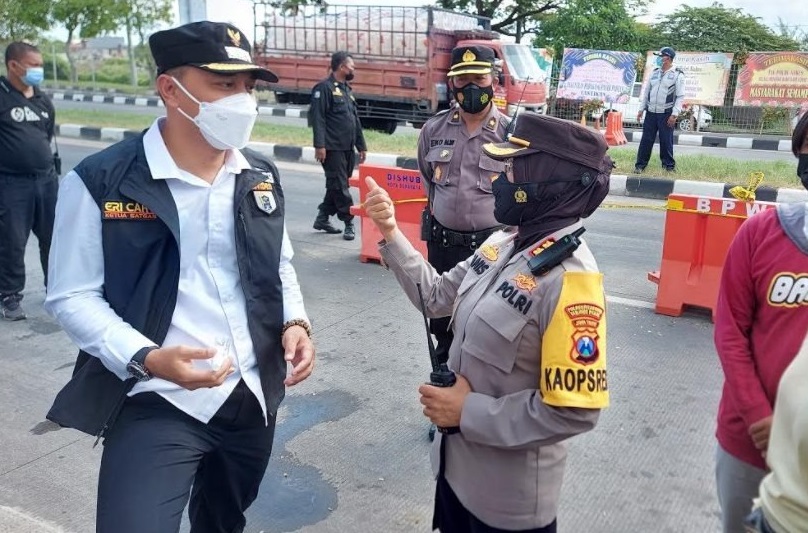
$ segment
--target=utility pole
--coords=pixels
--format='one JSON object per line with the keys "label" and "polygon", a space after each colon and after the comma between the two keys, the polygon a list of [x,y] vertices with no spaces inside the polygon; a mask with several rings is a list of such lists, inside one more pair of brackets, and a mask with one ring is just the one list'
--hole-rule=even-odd
{"label": "utility pole", "polygon": [[54,87],[58,82],[57,63],[55,42],[51,41],[52,65],[53,73]]}

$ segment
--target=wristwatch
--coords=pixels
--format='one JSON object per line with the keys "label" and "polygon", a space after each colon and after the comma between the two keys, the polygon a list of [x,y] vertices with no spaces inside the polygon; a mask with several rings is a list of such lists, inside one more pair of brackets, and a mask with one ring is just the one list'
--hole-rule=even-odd
{"label": "wristwatch", "polygon": [[146,347],[138,351],[130,360],[126,367],[128,373],[139,382],[147,381],[153,377],[145,365],[145,360],[148,354],[157,348],[155,345],[150,347]]}

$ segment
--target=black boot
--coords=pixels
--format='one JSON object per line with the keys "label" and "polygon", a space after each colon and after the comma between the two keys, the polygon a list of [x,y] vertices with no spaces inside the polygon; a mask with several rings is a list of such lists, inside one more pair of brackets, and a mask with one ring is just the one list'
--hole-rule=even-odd
{"label": "black boot", "polygon": [[354,240],[355,236],[355,229],[352,221],[345,222],[345,229],[343,235],[344,240]]}
{"label": "black boot", "polygon": [[316,230],[320,230],[324,231],[329,234],[338,234],[342,232],[331,224],[328,216],[324,212],[320,211],[317,216],[312,227]]}

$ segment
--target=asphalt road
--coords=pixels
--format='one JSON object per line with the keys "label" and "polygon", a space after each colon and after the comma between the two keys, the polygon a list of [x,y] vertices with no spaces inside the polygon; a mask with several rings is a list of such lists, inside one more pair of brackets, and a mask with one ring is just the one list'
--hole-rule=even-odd
{"label": "asphalt road", "polygon": [[[681,154],[710,155],[739,160],[752,160],[783,161],[794,162],[793,155],[789,152],[784,152],[708,147],[701,147],[678,145],[674,147],[675,154]],[[150,116],[158,116],[164,113],[162,108],[85,102],[62,101],[54,101],[57,111],[57,122],[59,109],[92,110],[107,112],[122,112],[140,114]],[[258,120],[280,125],[301,126],[307,126],[307,119],[268,116],[262,115]],[[419,131],[410,126],[399,125],[394,135],[417,135]],[[658,146],[656,146],[652,157],[658,157]],[[631,143],[627,146],[637,147],[638,143]]]}
{"label": "asphalt road", "polygon": [[[358,262],[360,239],[351,242],[312,231],[311,224],[325,183],[320,169],[315,166],[280,164],[287,201],[287,225],[296,252],[295,262],[314,329],[319,361],[313,377],[289,392],[280,412],[273,457],[257,501],[249,511],[246,532],[429,532],[433,487],[427,461],[426,421],[421,414],[416,389],[429,373],[421,315],[405,299],[391,274],[378,265]],[[717,532],[717,507],[713,483],[714,419],[722,377],[712,343],[712,326],[705,313],[689,313],[676,319],[655,314],[651,309],[655,291],[645,274],[659,266],[664,218],[661,210],[607,208],[598,211],[588,222],[585,236],[605,273],[609,306],[609,368],[611,403],[593,432],[572,439],[559,517],[559,532],[627,533]],[[33,237],[27,254],[28,282],[24,303],[30,319],[15,323],[0,323],[0,457],[0,531],[86,533],[94,530],[96,478],[101,450],[92,448],[92,439],[72,430],[56,428],[42,421],[55,393],[69,377],[76,352],[66,335],[42,310],[42,281]],[[61,143],[66,169],[99,148],[100,144],[63,139]],[[658,206],[659,202],[645,201],[643,206]]]}

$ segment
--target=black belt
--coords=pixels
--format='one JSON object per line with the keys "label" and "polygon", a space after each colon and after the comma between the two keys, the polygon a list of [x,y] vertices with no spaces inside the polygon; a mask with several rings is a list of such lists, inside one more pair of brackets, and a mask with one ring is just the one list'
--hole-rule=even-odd
{"label": "black belt", "polygon": [[472,249],[476,249],[489,237],[497,231],[501,230],[505,226],[498,226],[491,228],[474,232],[461,232],[445,228],[433,219],[433,222],[430,242],[438,243],[446,247],[454,246],[461,247],[468,247]]}

